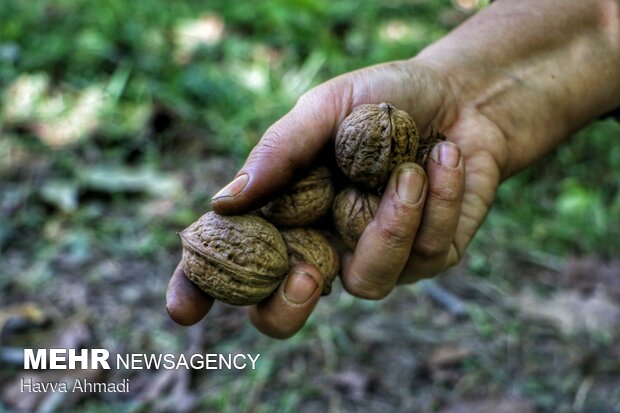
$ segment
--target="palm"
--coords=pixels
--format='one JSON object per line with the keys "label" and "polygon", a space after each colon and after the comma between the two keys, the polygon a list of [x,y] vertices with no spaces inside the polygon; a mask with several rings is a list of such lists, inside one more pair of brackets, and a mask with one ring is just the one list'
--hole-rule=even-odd
{"label": "palm", "polygon": [[[303,96],[293,110],[269,128],[237,176],[252,176],[241,194],[214,199],[212,206],[216,212],[224,214],[240,214],[264,205],[277,190],[287,186],[297,171],[307,167],[335,134],[337,127],[354,107],[366,103],[389,102],[411,113],[424,136],[434,126],[446,135],[448,140],[459,145],[443,144],[458,152],[458,163],[451,168],[435,160],[430,161],[427,169],[428,179],[422,178],[428,191],[422,202],[394,209],[395,193],[384,193],[382,204],[373,222],[375,233],[367,227],[360,241],[370,248],[360,248],[361,254],[346,255],[343,260],[342,281],[346,289],[355,296],[375,299],[385,297],[396,283],[404,283],[435,275],[457,262],[490,208],[500,177],[496,154],[506,153],[499,128],[473,108],[460,101],[444,76],[438,71],[410,60],[375,66],[338,77],[314,89]],[[250,308],[250,319],[258,329],[273,337],[288,337],[301,328],[320,296],[320,287],[302,306],[285,300],[282,286],[263,303]],[[171,280],[167,297],[167,308],[172,318],[184,325],[196,323],[209,311],[213,301],[189,282],[179,265]],[[393,231],[401,233],[393,239],[382,238],[376,230],[391,222]],[[316,268],[303,264],[303,271],[318,280],[322,279]],[[383,231],[389,237],[395,233]]]}
{"label": "palm", "polygon": [[436,257],[428,256],[421,261],[418,253],[414,250],[399,282],[411,282],[420,278],[434,275],[439,271],[453,265],[458,261],[489,210],[500,178],[500,171],[493,155],[501,152],[501,132],[492,122],[466,103],[460,102],[441,74],[427,67],[408,61],[375,66],[333,80],[322,87],[333,94],[339,93],[350,98],[338,102],[343,106],[335,108],[333,112],[341,116],[333,122],[338,125],[342,120],[342,114],[348,113],[350,109],[360,104],[388,101],[412,114],[423,133],[427,133],[431,125],[436,127],[446,135],[449,140],[459,145],[465,165],[465,176],[462,202],[457,206],[460,210],[457,225],[448,254]]}

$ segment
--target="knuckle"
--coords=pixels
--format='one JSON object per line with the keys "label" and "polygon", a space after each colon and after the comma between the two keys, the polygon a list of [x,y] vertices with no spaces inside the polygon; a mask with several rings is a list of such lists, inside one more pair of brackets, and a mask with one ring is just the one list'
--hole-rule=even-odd
{"label": "knuckle", "polygon": [[314,105],[321,102],[324,103],[333,103],[334,98],[340,95],[340,88],[335,87],[333,80],[332,80],[312,88],[304,93],[297,99],[296,106]]}
{"label": "knuckle", "polygon": [[442,255],[446,253],[446,249],[443,242],[439,237],[431,236],[423,236],[417,240],[414,246],[414,250],[417,254],[422,256],[426,258],[433,258]]}
{"label": "knuckle", "polygon": [[284,142],[283,134],[275,127],[271,126],[264,134],[254,149],[253,152],[269,153],[276,149],[278,149]]}
{"label": "knuckle", "polygon": [[285,142],[285,135],[280,132],[277,128],[273,127],[267,130],[259,142],[252,150],[245,165],[261,164],[266,162],[272,165],[276,165],[282,171],[286,172],[294,170],[294,163],[289,153],[288,148],[289,144]]}
{"label": "knuckle", "polygon": [[381,242],[390,249],[397,249],[410,243],[412,238],[412,235],[405,226],[399,225],[395,222],[382,222],[377,224],[376,233]]}
{"label": "knuckle", "polygon": [[461,196],[461,190],[458,185],[454,183],[450,184],[451,183],[445,183],[431,185],[429,196],[430,198],[447,203],[456,204],[460,200]]}
{"label": "knuckle", "polygon": [[[344,118],[350,110],[353,91],[352,80],[347,76],[342,76],[330,80],[322,84],[311,89],[300,96],[295,105],[295,109],[300,111],[313,113],[319,117],[324,116],[327,112],[340,114],[340,118]],[[319,107],[323,110],[316,111],[310,109]]]}
{"label": "knuckle", "polygon": [[321,107],[332,103],[331,93],[331,89],[328,85],[325,84],[315,87],[304,93],[298,98],[295,105],[295,109],[304,112],[306,112],[312,108]]}
{"label": "knuckle", "polygon": [[295,104],[295,107],[304,107],[308,105],[312,105],[316,101],[317,89],[313,88],[300,95]]}
{"label": "knuckle", "polygon": [[421,210],[424,204],[419,202],[413,204],[402,201],[397,195],[390,203],[390,215],[394,217],[395,222],[392,222],[393,226],[397,226],[402,227],[402,223],[407,223],[412,217],[417,215]]}

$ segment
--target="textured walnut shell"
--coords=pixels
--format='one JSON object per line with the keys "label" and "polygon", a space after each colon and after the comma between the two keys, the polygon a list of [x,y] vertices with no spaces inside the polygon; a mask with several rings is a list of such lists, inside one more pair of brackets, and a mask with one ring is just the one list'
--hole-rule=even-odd
{"label": "textured walnut shell", "polygon": [[399,110],[387,102],[378,104],[367,104],[356,107],[340,126],[336,138],[335,144],[336,160],[343,173],[352,181],[371,189],[381,188],[387,181],[393,169],[402,162],[415,161],[419,138],[417,129],[414,121],[405,111]]}
{"label": "textured walnut shell", "polygon": [[288,259],[286,246],[279,232],[273,225],[262,218],[254,215],[222,216],[212,212],[208,212],[179,234],[183,245],[183,259],[182,266],[187,277],[201,289],[214,298],[233,305],[247,305],[260,302],[276,289],[288,270]]}
{"label": "textured walnut shell", "polygon": [[290,226],[302,226],[310,224],[316,221],[326,214],[329,210],[333,200],[334,194],[330,171],[327,167],[321,166],[311,170],[308,175],[295,183],[284,193],[262,208],[261,212],[271,221],[279,225]]}
{"label": "textured walnut shell", "polygon": [[334,201],[332,210],[334,223],[336,229],[341,236],[345,244],[349,249],[354,250],[358,240],[369,222],[372,221],[380,203],[380,199],[377,195],[363,191],[353,186],[348,186],[336,195]]}
{"label": "textured walnut shell", "polygon": [[287,246],[290,266],[300,263],[307,263],[316,266],[320,271],[324,278],[324,284],[322,294],[326,295],[330,293],[332,284],[340,269],[340,261],[337,252],[329,240],[318,231],[310,228],[289,228],[281,230],[281,234]]}

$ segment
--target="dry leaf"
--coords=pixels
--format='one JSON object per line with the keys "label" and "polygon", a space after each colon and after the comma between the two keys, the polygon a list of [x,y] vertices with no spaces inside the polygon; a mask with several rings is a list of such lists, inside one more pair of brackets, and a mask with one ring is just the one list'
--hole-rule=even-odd
{"label": "dry leaf", "polygon": [[612,300],[605,291],[598,289],[591,294],[585,295],[578,291],[571,290],[567,291],[561,290],[547,297],[540,296],[531,291],[525,291],[516,297],[516,301],[519,308],[526,315],[537,318],[544,318],[553,322],[566,334],[571,334],[581,331],[593,331],[610,330],[620,326],[620,306]]}
{"label": "dry leaf", "polygon": [[444,368],[454,366],[460,363],[464,360],[472,356],[472,350],[454,345],[445,345],[439,347],[433,351],[429,358],[428,362],[429,368]]}

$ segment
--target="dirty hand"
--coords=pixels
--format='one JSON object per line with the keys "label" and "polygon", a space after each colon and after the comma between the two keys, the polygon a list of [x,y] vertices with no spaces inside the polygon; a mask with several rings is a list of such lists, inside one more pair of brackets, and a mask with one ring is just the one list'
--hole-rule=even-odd
{"label": "dirty hand", "polygon": [[[472,125],[465,129],[455,124],[456,101],[442,75],[429,67],[411,60],[375,66],[338,77],[306,93],[290,112],[268,129],[232,182],[213,197],[213,209],[220,214],[240,214],[262,206],[279,190],[291,182],[296,172],[308,167],[326,145],[333,145],[332,140],[339,125],[353,107],[366,103],[389,102],[411,114],[424,135],[432,124],[447,135],[447,141],[436,146],[431,154],[426,172],[417,164],[405,163],[396,168],[383,195],[379,209],[359,241],[355,252],[344,254],[341,279],[346,290],[355,296],[372,299],[384,298],[398,283],[407,283],[431,276],[455,264],[488,210],[499,179],[499,172],[489,152],[472,152],[456,143],[466,136],[486,133],[484,128]],[[294,267],[285,283],[266,301],[250,308],[250,319],[259,330],[273,337],[288,337],[301,328],[320,297],[322,277],[312,265]],[[169,286],[168,297],[168,310],[173,318],[183,324],[190,324],[199,320],[209,309],[212,301],[185,279],[182,268],[178,267]],[[466,186],[465,166],[475,174]]]}
{"label": "dirty hand", "polygon": [[[500,182],[543,156],[571,134],[597,117],[620,106],[620,17],[619,1],[597,0],[590,2],[558,0],[525,0],[514,2],[498,0],[410,60],[379,65],[343,75],[317,87],[302,96],[290,112],[268,129],[233,181],[213,198],[213,209],[222,214],[244,213],[265,204],[275,192],[289,184],[297,171],[309,166],[334,136],[339,125],[352,109],[360,104],[388,102],[411,114],[424,136],[432,124],[448,138],[433,150],[426,172],[414,164],[405,163],[396,168],[383,195],[379,210],[360,238],[355,253],[344,255],[341,277],[345,289],[355,296],[372,299],[384,298],[397,284],[411,282],[437,274],[457,262],[489,210]],[[259,330],[273,337],[289,337],[302,327],[319,298],[322,280],[315,267],[304,265],[293,268],[285,283],[266,301],[250,308],[250,319]],[[213,301],[197,290],[178,268],[169,285],[167,306],[172,318],[182,324],[196,323],[209,309]]]}

